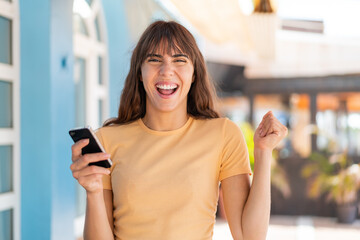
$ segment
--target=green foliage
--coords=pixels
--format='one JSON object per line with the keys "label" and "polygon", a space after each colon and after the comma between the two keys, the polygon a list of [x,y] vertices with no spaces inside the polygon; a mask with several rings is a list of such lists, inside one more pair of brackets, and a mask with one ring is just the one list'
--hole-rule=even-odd
{"label": "green foliage", "polygon": [[253,141],[254,131],[250,123],[246,122],[244,122],[240,124],[240,128],[244,136],[248,149],[250,162],[252,171],[254,170],[254,143]]}
{"label": "green foliage", "polygon": [[310,198],[317,198],[321,195],[327,193],[327,200],[333,200],[338,204],[354,203],[357,199],[357,193],[360,188],[360,168],[359,164],[355,164],[347,157],[347,153],[345,152],[338,154],[331,154],[325,151],[326,152],[318,152],[312,153],[309,159],[311,162],[302,169],[302,176],[308,179],[308,186],[307,193]]}

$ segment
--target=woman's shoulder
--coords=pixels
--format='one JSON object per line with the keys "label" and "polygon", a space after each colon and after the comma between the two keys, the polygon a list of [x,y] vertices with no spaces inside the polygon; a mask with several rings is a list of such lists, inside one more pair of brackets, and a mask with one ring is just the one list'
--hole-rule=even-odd
{"label": "woman's shoulder", "polygon": [[205,119],[201,118],[194,118],[196,123],[197,122],[202,124],[217,125],[225,125],[229,122],[232,122],[229,118],[225,117],[219,117],[217,118],[209,118]]}
{"label": "woman's shoulder", "polygon": [[228,128],[238,127],[237,126],[237,124],[236,124],[232,121],[226,117],[218,117],[220,118],[202,119],[195,119],[195,121],[199,127],[200,126],[207,127],[213,129],[219,129],[224,130]]}
{"label": "woman's shoulder", "polygon": [[225,117],[220,117],[222,118],[206,119],[196,119],[195,121],[194,128],[196,132],[201,133],[198,135],[205,136],[206,136],[210,138],[209,136],[216,136],[217,139],[223,139],[224,141],[228,141],[228,140],[241,138],[240,141],[242,138],[243,134],[241,130],[239,125],[231,120]]}

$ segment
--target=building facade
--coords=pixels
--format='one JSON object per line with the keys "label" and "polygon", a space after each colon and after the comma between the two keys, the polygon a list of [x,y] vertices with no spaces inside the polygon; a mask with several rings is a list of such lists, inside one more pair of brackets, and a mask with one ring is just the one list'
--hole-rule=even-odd
{"label": "building facade", "polygon": [[[97,128],[106,117],[116,115],[122,85],[128,69],[131,44],[125,10],[123,1],[111,0],[86,0],[81,1],[65,0],[0,0],[0,186],[0,239],[8,240],[13,239],[76,239],[81,233],[81,228],[84,200],[70,171],[72,141],[68,134],[69,129],[87,124]],[[87,5],[87,13],[75,8],[77,2]]]}

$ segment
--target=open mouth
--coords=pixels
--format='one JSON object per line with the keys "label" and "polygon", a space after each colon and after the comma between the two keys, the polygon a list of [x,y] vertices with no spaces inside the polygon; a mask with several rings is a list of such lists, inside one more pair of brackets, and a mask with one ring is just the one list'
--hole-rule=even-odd
{"label": "open mouth", "polygon": [[157,84],[156,87],[158,92],[162,95],[164,95],[169,96],[173,94],[177,91],[178,87],[178,85],[176,84]]}

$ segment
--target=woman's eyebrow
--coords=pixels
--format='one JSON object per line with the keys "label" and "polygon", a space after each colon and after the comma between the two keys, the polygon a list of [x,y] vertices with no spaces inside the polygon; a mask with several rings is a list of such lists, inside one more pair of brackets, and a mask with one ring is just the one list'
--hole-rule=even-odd
{"label": "woman's eyebrow", "polygon": [[172,56],[173,58],[180,57],[184,57],[189,58],[188,55],[184,54],[176,54]]}
{"label": "woman's eyebrow", "polygon": [[151,54],[153,53],[149,54],[146,56],[146,58],[151,57],[163,58],[162,57],[164,56],[157,54]]}
{"label": "woman's eyebrow", "polygon": [[[174,58],[181,57],[185,57],[189,59],[188,55],[180,53],[179,54],[175,54],[170,57]],[[163,58],[163,56],[158,54],[150,53],[151,54],[147,54],[146,58],[151,57]]]}

